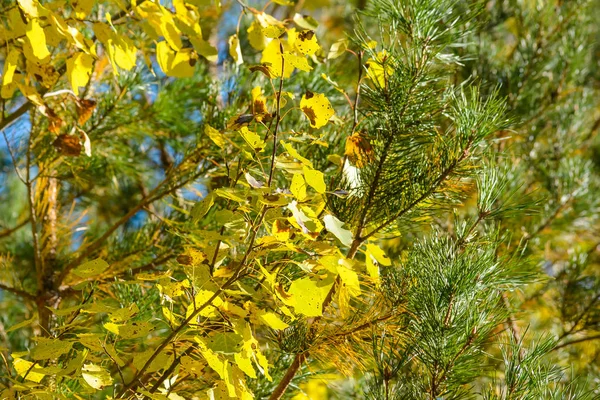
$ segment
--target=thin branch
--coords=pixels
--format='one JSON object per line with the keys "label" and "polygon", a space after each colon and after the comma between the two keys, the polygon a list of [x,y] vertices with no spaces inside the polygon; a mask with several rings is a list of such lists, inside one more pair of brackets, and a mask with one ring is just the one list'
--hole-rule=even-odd
{"label": "thin branch", "polygon": [[281,118],[281,98],[283,86],[285,60],[283,57],[284,50],[283,49],[283,45],[280,41],[280,49],[282,56],[282,62],[281,75],[279,84],[279,88],[277,93],[276,114],[276,121],[274,130],[273,135],[273,146],[269,176],[267,186],[271,186],[273,176],[275,167],[275,160],[277,152],[277,141],[278,129],[280,124]]}
{"label": "thin branch", "polygon": [[[142,210],[149,204],[160,199],[183,186],[201,174],[197,173],[190,178],[186,179],[173,187],[163,192],[159,192],[164,186],[171,182],[173,178],[172,174],[167,175],[149,194],[148,197],[143,198],[140,202],[119,219],[98,238],[86,246],[74,260],[64,267],[55,284],[58,288],[71,270],[76,267],[87,257],[102,246],[105,241],[121,226],[131,219],[136,213]],[[184,160],[180,165],[185,164],[187,160]]]}
{"label": "thin branch", "polygon": [[11,228],[5,230],[0,232],[0,238],[3,238],[9,236],[13,233],[15,232],[26,225],[29,221],[29,218],[27,218],[16,225],[15,227]]}
{"label": "thin branch", "polygon": [[23,290],[17,289],[0,283],[0,290],[4,290],[26,299],[29,300],[34,301],[37,299],[34,295],[27,292]]}
{"label": "thin branch", "polygon": [[552,351],[556,351],[557,350],[571,345],[599,339],[600,339],[600,334],[596,335],[595,335],[582,338],[569,341],[556,345]]}
{"label": "thin branch", "polygon": [[117,396],[117,398],[121,398],[129,391],[135,391],[140,382],[140,379],[144,374],[150,365],[164,348],[171,343],[174,338],[192,321],[196,318],[199,313],[207,307],[211,305],[214,300],[225,290],[238,280],[242,271],[245,267],[254,246],[259,227],[263,220],[268,208],[264,206],[257,220],[253,225],[247,249],[242,259],[230,278],[218,289],[214,293],[211,297],[200,306],[191,314],[176,328],[168,335],[154,351],[146,362],[136,373],[128,385],[125,386]]}

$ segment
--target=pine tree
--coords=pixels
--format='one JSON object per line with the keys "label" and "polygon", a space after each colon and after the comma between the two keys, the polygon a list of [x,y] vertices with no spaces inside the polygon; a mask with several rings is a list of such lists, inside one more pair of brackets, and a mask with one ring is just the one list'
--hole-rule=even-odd
{"label": "pine tree", "polygon": [[599,98],[598,1],[373,0],[348,2],[233,2],[175,1],[171,3],[86,1],[67,3],[18,0],[1,2],[0,55],[2,62],[0,257],[3,273],[0,279],[0,398],[178,398],[555,399],[598,399],[600,298],[597,222]]}

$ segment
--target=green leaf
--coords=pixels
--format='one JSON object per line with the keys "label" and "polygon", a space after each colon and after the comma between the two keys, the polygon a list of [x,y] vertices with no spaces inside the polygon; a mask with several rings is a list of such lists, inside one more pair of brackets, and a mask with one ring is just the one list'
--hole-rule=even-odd
{"label": "green leaf", "polygon": [[36,347],[32,351],[31,355],[33,360],[57,359],[63,354],[69,352],[72,347],[72,342],[57,340],[59,339],[38,338]]}
{"label": "green leaf", "polygon": [[8,329],[5,331],[8,333],[17,330],[26,326],[28,326],[34,322],[37,318],[37,313],[32,316],[32,317],[21,322],[17,324],[12,326]]}

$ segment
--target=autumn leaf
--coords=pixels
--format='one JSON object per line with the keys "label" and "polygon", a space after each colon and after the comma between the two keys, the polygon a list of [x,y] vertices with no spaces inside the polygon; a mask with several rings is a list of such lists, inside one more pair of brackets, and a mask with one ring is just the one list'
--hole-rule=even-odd
{"label": "autumn leaf", "polygon": [[316,94],[308,91],[301,99],[300,106],[306,116],[309,119],[311,127],[316,128],[320,128],[327,124],[328,120],[334,115],[334,111],[329,101],[324,94]]}

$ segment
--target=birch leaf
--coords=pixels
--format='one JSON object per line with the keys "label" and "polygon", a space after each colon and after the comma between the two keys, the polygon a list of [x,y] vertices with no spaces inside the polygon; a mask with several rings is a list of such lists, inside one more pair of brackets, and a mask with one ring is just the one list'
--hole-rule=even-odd
{"label": "birch leaf", "polygon": [[332,215],[328,214],[323,219],[326,229],[340,240],[341,243],[349,247],[352,243],[352,233],[348,230],[343,228],[344,223]]}
{"label": "birch leaf", "polygon": [[315,128],[319,128],[327,124],[330,118],[334,115],[334,111],[329,101],[324,94],[316,94],[308,91],[301,99],[300,106],[306,116],[309,119],[311,127]]}

